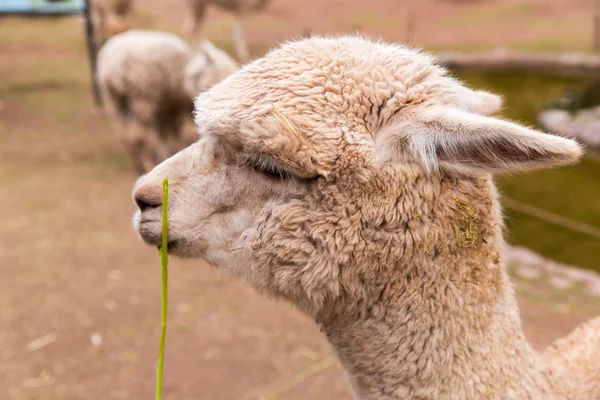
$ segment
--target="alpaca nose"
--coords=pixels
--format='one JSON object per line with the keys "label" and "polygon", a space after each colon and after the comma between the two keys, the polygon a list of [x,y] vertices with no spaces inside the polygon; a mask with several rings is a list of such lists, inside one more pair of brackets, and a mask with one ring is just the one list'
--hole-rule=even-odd
{"label": "alpaca nose", "polygon": [[136,189],[134,195],[134,199],[136,204],[142,213],[143,212],[152,208],[156,208],[162,205],[162,189],[160,186],[156,186],[142,185]]}

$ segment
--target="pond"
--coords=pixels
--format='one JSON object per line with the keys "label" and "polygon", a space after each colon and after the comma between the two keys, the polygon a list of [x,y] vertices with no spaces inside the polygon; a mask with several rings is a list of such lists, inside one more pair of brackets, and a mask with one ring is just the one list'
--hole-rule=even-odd
{"label": "pond", "polygon": [[[502,195],[570,219],[583,222],[600,228],[600,158],[588,153],[580,164],[569,167],[498,177],[496,181]],[[455,75],[474,88],[486,89],[504,96],[505,106],[503,113],[505,117],[530,125],[537,126],[536,117],[548,100],[559,96],[567,89],[581,86],[583,82],[575,79],[529,73],[456,71]],[[504,211],[507,228],[506,236],[510,243],[525,246],[549,258],[600,272],[600,239],[589,235],[565,228],[505,207]]]}

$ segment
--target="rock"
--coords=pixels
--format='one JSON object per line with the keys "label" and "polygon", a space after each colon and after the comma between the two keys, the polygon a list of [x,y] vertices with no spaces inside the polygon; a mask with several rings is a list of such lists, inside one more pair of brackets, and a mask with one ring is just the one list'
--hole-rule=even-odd
{"label": "rock", "polygon": [[568,288],[572,286],[573,285],[573,281],[563,276],[561,276],[555,275],[550,278],[550,282],[555,288],[563,290]]}
{"label": "rock", "polygon": [[573,138],[591,147],[600,147],[600,107],[592,107],[594,108],[583,109],[572,114],[565,110],[554,109],[542,111],[538,116],[538,120],[544,129],[552,133]]}
{"label": "rock", "polygon": [[516,273],[521,277],[527,279],[536,279],[542,276],[547,276],[551,284],[558,289],[566,289],[572,287],[577,284],[583,286],[583,290],[589,295],[594,296],[600,296],[600,274],[594,271],[582,269],[547,259],[532,251],[526,248],[518,246],[506,246],[504,254],[507,262],[514,268]]}
{"label": "rock", "polygon": [[593,120],[585,126],[580,136],[581,141],[593,147],[600,147],[600,120]]}
{"label": "rock", "polygon": [[94,333],[90,336],[90,340],[93,346],[100,346],[102,343],[102,336],[98,333]]}
{"label": "rock", "polygon": [[538,116],[538,121],[542,126],[545,129],[553,133],[566,136],[573,137],[571,130],[572,117],[568,111],[562,110],[547,110],[541,112]]}
{"label": "rock", "polygon": [[541,268],[536,267],[531,265],[523,264],[524,265],[520,265],[517,271],[520,277],[528,280],[532,280],[539,279],[542,275],[542,273]]}

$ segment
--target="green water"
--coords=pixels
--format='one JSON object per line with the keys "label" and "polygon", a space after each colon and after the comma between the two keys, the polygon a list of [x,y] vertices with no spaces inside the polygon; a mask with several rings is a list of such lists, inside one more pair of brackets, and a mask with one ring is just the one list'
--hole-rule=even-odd
{"label": "green water", "polygon": [[[497,182],[501,193],[520,201],[566,217],[600,227],[600,164],[597,157],[586,156],[581,163],[575,166],[508,176],[498,177]],[[547,101],[561,95],[566,89],[580,86],[583,82],[573,79],[531,74],[491,72],[487,73],[462,71],[454,74],[474,88],[486,89],[504,96],[505,102],[504,116],[531,125],[536,125],[536,115],[543,108]],[[548,223],[527,215],[505,208],[509,242],[527,247],[549,258],[590,269],[600,271],[600,240],[596,238]]]}

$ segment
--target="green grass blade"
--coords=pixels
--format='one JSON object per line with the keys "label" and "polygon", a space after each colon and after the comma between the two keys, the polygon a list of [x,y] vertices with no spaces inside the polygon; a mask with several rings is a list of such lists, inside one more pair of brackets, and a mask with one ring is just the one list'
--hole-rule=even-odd
{"label": "green grass blade", "polygon": [[162,400],[162,391],[164,355],[167,321],[167,297],[168,267],[168,178],[163,179],[162,226],[162,244],[159,251],[159,255],[161,267],[161,278],[162,282],[161,289],[161,331],[158,362],[157,368],[156,389],[155,400]]}

